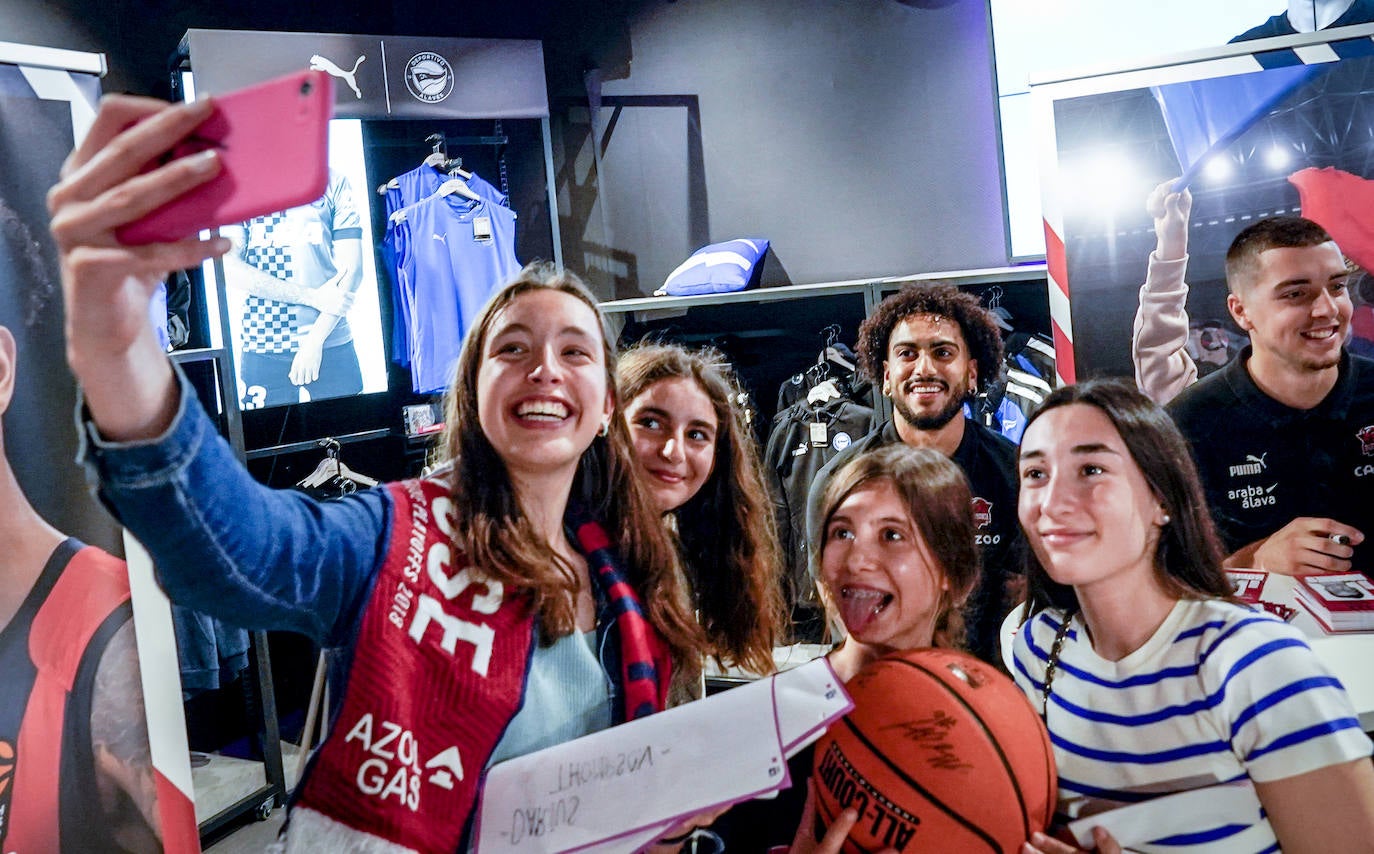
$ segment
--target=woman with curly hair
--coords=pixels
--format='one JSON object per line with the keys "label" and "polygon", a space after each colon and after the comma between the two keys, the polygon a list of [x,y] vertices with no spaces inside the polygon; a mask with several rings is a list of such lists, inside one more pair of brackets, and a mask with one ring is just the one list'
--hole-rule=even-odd
{"label": "woman with curly hair", "polygon": [[756,441],[745,419],[740,385],[722,354],[715,350],[691,350],[669,343],[643,343],[625,352],[617,363],[626,416],[641,477],[659,510],[673,520],[695,596],[698,615],[715,656],[724,663],[762,674],[773,671],[772,649],[782,629],[783,611],[780,585],[781,551]]}

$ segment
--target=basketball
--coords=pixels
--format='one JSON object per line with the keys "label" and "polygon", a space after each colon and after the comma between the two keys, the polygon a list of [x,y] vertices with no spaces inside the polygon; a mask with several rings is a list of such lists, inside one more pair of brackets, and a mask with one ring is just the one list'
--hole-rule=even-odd
{"label": "basketball", "polygon": [[1015,852],[1034,832],[1046,830],[1056,803],[1056,771],[1048,735],[1036,711],[1012,680],[969,654],[939,649],[920,649],[891,654],[868,665],[846,684],[856,708],[817,741],[814,771],[818,832],[849,806],[860,816],[844,845],[843,852],[914,851]]}

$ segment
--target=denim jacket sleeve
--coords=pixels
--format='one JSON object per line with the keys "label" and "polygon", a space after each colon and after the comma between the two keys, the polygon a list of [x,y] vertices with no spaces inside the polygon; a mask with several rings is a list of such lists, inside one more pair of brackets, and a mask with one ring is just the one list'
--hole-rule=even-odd
{"label": "denim jacket sleeve", "polygon": [[386,551],[391,505],[387,492],[376,488],[323,504],[294,490],[274,490],[256,482],[213,426],[188,382],[178,369],[180,400],[177,416],[165,434],[149,441],[118,443],[104,441],[78,402],[79,462],[83,463],[100,500],[151,553],[159,582],[173,602],[249,629],[297,631],[328,647],[345,644],[354,631]]}

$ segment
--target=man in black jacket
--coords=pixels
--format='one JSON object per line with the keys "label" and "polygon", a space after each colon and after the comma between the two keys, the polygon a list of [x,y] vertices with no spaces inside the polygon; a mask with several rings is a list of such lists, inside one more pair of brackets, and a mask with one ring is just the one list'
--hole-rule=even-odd
{"label": "man in black jacket", "polygon": [[983,578],[964,609],[969,650],[1001,668],[998,632],[1020,575],[1021,534],[1017,518],[1016,448],[1010,441],[964,416],[964,404],[997,377],[1004,350],[996,323],[974,296],[942,283],[911,284],[884,301],[860,327],[857,349],[860,371],[879,385],[894,407],[893,418],[856,442],[821,469],[812,484],[808,501],[808,527],[812,556],[819,554],[820,499],[830,475],[859,452],[898,442],[939,450],[961,467],[970,482]]}

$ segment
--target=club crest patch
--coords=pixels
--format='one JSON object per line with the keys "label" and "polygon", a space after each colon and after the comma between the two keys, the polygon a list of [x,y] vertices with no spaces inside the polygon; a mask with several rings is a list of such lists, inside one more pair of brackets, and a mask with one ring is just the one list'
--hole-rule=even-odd
{"label": "club crest patch", "polygon": [[975,524],[980,529],[988,527],[992,521],[992,503],[981,497],[974,497],[971,502]]}

